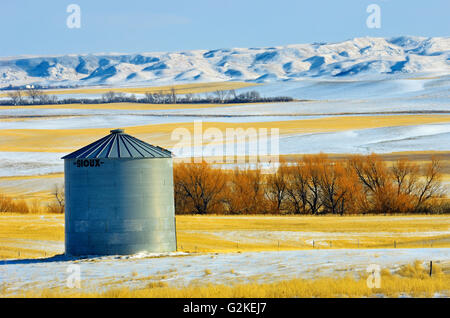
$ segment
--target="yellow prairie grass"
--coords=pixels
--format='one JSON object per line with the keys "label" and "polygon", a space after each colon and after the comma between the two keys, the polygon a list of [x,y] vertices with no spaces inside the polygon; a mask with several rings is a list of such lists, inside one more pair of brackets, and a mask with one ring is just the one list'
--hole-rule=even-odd
{"label": "yellow prairie grass", "polygon": [[[395,116],[377,116],[375,120],[373,116],[350,116],[330,117],[300,120],[264,122],[231,123],[213,122],[206,122],[202,123],[203,132],[209,128],[219,128],[226,136],[226,129],[241,129],[279,128],[280,135],[292,135],[305,133],[342,131],[352,129],[359,129],[439,123],[450,122],[450,116],[440,115],[417,115]],[[90,129],[6,129],[0,131],[0,151],[70,152],[105,135],[108,130],[103,128],[94,128]],[[173,123],[128,127],[126,132],[144,140],[165,147],[172,147],[179,141],[171,139],[172,132],[178,128],[184,128],[193,133],[194,129],[193,123]]]}
{"label": "yellow prairie grass", "polygon": [[[401,296],[412,297],[420,297],[449,296],[450,275],[443,273],[430,277],[424,271],[417,271],[412,275],[405,277],[385,271],[381,272],[381,288],[369,288],[367,284],[367,276],[362,275],[359,279],[351,276],[335,278],[326,277],[314,279],[295,279],[262,284],[255,282],[231,285],[215,284],[209,284],[202,286],[191,286],[178,288],[174,287],[169,287],[163,282],[153,282],[143,289],[115,288],[102,292],[77,292],[67,289],[46,289],[39,291],[28,292],[19,296],[32,297],[93,297],[124,298],[191,298],[195,297],[204,298],[291,298],[300,297],[309,298],[318,297],[322,298],[339,297],[397,297]],[[408,265],[414,267],[417,265]]]}
{"label": "yellow prairie grass", "polygon": [[[448,231],[450,224],[450,217],[445,215],[383,216],[271,216],[267,215],[261,216],[256,215],[248,216],[202,216],[180,215],[176,217],[178,249],[180,251],[196,253],[211,252],[234,252],[313,249],[312,244],[307,238],[318,233],[322,234],[322,245],[320,239],[315,238],[315,249],[336,248],[393,248],[395,243],[396,248],[450,247],[449,234],[444,233]],[[42,255],[33,255],[18,247],[22,239],[64,241],[64,216],[56,214],[47,215],[2,213],[0,217],[0,258],[18,257],[18,251],[22,251],[20,257],[42,257]],[[220,234],[229,231],[253,231],[272,232],[275,236],[278,231],[297,233],[302,240],[276,239],[270,241],[263,239],[250,241],[238,240]],[[14,250],[6,246],[15,240],[17,244]],[[432,235],[433,230],[441,234]]]}

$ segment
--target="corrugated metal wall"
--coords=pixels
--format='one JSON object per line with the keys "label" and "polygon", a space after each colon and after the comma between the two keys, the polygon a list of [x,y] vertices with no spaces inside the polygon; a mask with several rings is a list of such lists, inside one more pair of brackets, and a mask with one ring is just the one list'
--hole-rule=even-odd
{"label": "corrugated metal wall", "polygon": [[66,253],[72,255],[101,255],[132,254],[143,251],[152,252],[168,252],[176,250],[175,216],[174,211],[173,174],[172,158],[154,158],[130,159],[118,158],[113,159],[101,158],[101,166],[77,166],[77,159],[65,159],[65,186],[66,204],[65,221]]}

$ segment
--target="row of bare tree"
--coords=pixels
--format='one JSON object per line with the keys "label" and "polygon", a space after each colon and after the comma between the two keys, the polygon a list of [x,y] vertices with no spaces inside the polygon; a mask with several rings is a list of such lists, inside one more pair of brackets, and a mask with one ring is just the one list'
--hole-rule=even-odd
{"label": "row of bare tree", "polygon": [[10,104],[14,105],[37,104],[57,104],[57,97],[45,94],[42,90],[32,87],[25,90],[18,90],[10,92],[7,94],[10,99]]}
{"label": "row of bare tree", "polygon": [[[308,214],[312,215],[329,214],[341,215],[348,214],[365,214],[370,213],[381,214],[404,213],[450,213],[450,206],[441,182],[442,170],[441,162],[435,156],[428,164],[420,165],[403,158],[391,164],[384,161],[377,155],[363,156],[359,155],[343,160],[331,160],[325,154],[305,156],[301,159],[290,163],[282,162],[275,174],[264,174],[261,169],[248,169],[222,170],[205,162],[198,164],[181,163],[174,166],[174,180],[175,206],[177,214]],[[0,195],[0,212],[34,212],[42,208],[35,203],[30,206],[27,202]],[[65,204],[63,186],[55,186],[51,196],[55,199],[44,208],[46,212],[63,213]]]}
{"label": "row of bare tree", "polygon": [[286,102],[293,101],[294,99],[286,96],[268,97],[263,97],[256,91],[250,91],[238,94],[237,94],[235,90],[218,90],[211,93],[210,94],[206,93],[203,95],[190,93],[183,95],[179,95],[173,87],[169,92],[164,93],[164,92],[146,93],[144,99],[138,99],[137,102],[143,102],[153,104],[174,104],[178,103],[187,104],[191,104],[212,103],[217,104],[236,103],[271,102]]}
{"label": "row of bare tree", "polygon": [[[430,163],[421,166],[406,159],[399,160],[390,165],[375,154],[367,156],[354,156],[345,160],[331,160],[325,154],[305,156],[294,163],[281,163],[276,174],[263,174],[260,169],[230,171],[214,168],[206,162],[199,164],[184,163],[175,165],[174,170],[175,198],[176,214],[296,214],[332,214],[401,213],[438,212],[435,207],[443,202],[442,198],[445,193],[440,181],[442,168],[438,158],[433,158]],[[450,212],[447,203],[445,212]]]}
{"label": "row of bare tree", "polygon": [[1,101],[0,105],[41,105],[85,103],[97,104],[104,103],[139,103],[162,104],[175,104],[179,103],[188,104],[216,103],[214,104],[231,103],[273,102],[288,102],[293,100],[293,98],[284,96],[272,97],[261,97],[259,93],[255,91],[251,91],[237,94],[235,90],[218,90],[210,94],[206,93],[204,95],[198,94],[188,94],[180,95],[175,88],[171,88],[170,91],[150,92],[145,93],[144,97],[137,97],[133,94],[129,95],[120,92],[110,91],[105,93],[99,98],[68,98],[58,99],[56,96],[47,94],[42,90],[32,87],[22,90],[17,90],[7,93],[9,100]]}

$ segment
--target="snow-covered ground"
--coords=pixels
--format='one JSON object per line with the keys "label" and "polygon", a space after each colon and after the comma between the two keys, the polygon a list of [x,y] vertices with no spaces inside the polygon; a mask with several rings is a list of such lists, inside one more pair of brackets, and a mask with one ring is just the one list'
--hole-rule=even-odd
{"label": "snow-covered ground", "polygon": [[9,176],[21,176],[45,174],[54,173],[63,171],[63,163],[60,158],[66,154],[60,153],[32,152],[0,152],[0,177]]}
{"label": "snow-covered ground", "polygon": [[[115,115],[105,114],[87,115],[59,118],[48,118],[22,119],[18,121],[0,122],[0,130],[5,129],[76,129],[105,128],[106,132],[108,128],[123,127],[121,128],[137,126],[176,123],[191,123],[197,120],[204,122],[233,123],[271,122],[276,121],[306,120],[319,118],[324,116],[225,116],[204,117],[194,116],[179,116],[175,115],[167,116],[161,115],[157,116],[145,114],[135,115],[126,114]],[[89,111],[84,112],[89,113]]]}
{"label": "snow-covered ground", "polygon": [[311,278],[325,276],[335,277],[345,275],[355,275],[359,272],[365,271],[368,265],[373,264],[395,271],[400,266],[419,260],[424,262],[445,263],[450,262],[450,249],[442,248],[428,248],[424,249],[351,249],[263,252],[196,254],[175,253],[167,255],[140,254],[133,256],[117,256],[80,259],[72,259],[59,256],[48,259],[0,261],[0,280],[6,288],[4,291],[6,295],[32,290],[38,291],[40,288],[65,287],[69,276],[75,270],[69,266],[75,264],[80,266],[81,284],[82,291],[100,291],[109,287],[145,287],[151,280],[164,281],[171,286],[185,286],[191,284],[230,284],[249,281],[270,282],[294,278]]}
{"label": "snow-covered ground", "polygon": [[283,231],[248,230],[226,230],[206,231],[183,231],[183,233],[198,234],[210,236],[220,239],[243,244],[266,244],[274,246],[279,242],[299,243],[302,245],[312,245],[312,239],[317,246],[323,243],[328,247],[330,240],[342,240],[355,241],[356,245],[358,238],[365,237],[370,238],[374,237],[393,238],[418,237],[426,238],[432,240],[438,237],[446,236],[450,236],[450,228],[448,231],[408,232],[377,232],[373,231],[369,232],[325,232]]}
{"label": "snow-covered ground", "polygon": [[[349,130],[333,132],[323,132],[288,135],[281,135],[279,139],[279,146],[280,154],[309,154],[322,152],[329,153],[368,154],[372,152],[385,153],[408,151],[450,151],[450,124],[429,124],[427,125],[403,126]],[[32,152],[0,152],[0,177],[7,176],[19,176],[34,175],[63,172],[63,162],[60,158],[66,153]],[[178,157],[183,157],[190,153],[198,154],[202,151],[194,147],[191,152],[184,149],[175,149],[174,153]],[[225,144],[221,146],[224,155],[236,153],[238,146],[244,144],[236,142],[234,147],[229,147]],[[249,153],[250,148],[247,140],[245,144],[245,153]],[[270,139],[266,139],[267,148],[270,149]],[[209,154],[205,151],[205,155]]]}
{"label": "snow-covered ground", "polygon": [[300,134],[291,136],[280,136],[280,149],[282,149],[282,153],[317,153],[321,152],[330,153],[355,153],[370,154],[371,152],[382,153],[409,151],[448,151],[450,148],[450,124],[431,124],[427,125],[400,126],[366,129],[339,131],[340,132]]}
{"label": "snow-covered ground", "polygon": [[[263,96],[292,96],[302,102],[229,105],[213,107],[148,110],[117,109],[50,108],[25,107],[13,109],[0,107],[0,135],[8,129],[74,129],[105,128],[105,135],[110,128],[173,123],[191,123],[195,121],[227,123],[278,122],[273,128],[281,128],[284,122],[347,114],[367,114],[375,119],[383,114],[394,112],[417,114],[450,114],[450,38],[399,37],[390,39],[360,38],[339,43],[294,45],[272,48],[246,49],[229,49],[175,53],[115,54],[54,57],[0,58],[0,73],[4,84],[26,83],[35,81],[54,84],[61,80],[73,81],[77,84],[127,86],[155,85],[159,83],[201,82],[231,80],[262,82],[262,85],[241,89],[237,93],[255,89]],[[330,153],[384,153],[408,151],[450,151],[450,124],[442,123],[355,129],[351,127],[338,131],[321,131],[279,135],[279,154]],[[61,153],[22,152],[0,152],[0,176],[30,175],[63,172]],[[151,136],[144,140],[152,143]],[[175,151],[176,156],[184,156],[179,152]]]}

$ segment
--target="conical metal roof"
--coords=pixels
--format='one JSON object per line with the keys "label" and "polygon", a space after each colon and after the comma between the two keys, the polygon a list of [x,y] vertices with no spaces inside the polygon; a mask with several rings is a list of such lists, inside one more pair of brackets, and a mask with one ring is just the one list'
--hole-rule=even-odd
{"label": "conical metal roof", "polygon": [[168,150],[160,147],[151,145],[136,138],[124,133],[124,130],[120,129],[110,130],[111,134],[110,134],[78,150],[61,158],[64,159],[79,159],[102,158],[168,158],[172,157],[172,153]]}

